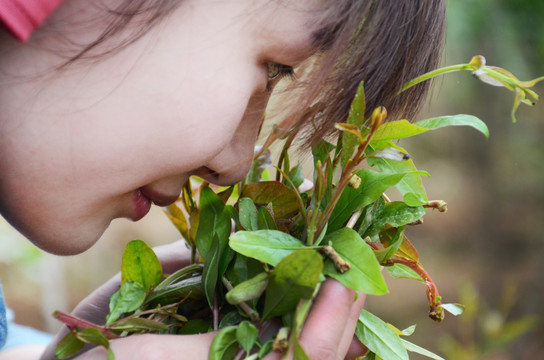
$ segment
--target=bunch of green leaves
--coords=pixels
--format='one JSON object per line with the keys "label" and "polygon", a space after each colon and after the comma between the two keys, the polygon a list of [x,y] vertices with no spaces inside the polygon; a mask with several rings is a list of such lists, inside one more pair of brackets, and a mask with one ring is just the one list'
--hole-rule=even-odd
{"label": "bunch of green leaves", "polygon": [[[435,284],[422,265],[416,248],[406,235],[406,229],[421,222],[428,209],[447,210],[445,201],[428,199],[421,177],[429,175],[424,171],[418,170],[406,150],[398,145],[398,140],[449,126],[469,126],[488,136],[487,125],[472,115],[441,116],[412,123],[406,120],[385,121],[388,112],[383,108],[374,109],[370,116],[366,116],[364,87],[361,83],[345,123],[337,123],[338,135],[335,143],[323,140],[312,149],[313,161],[311,187],[306,186],[305,171],[300,164],[291,165],[290,150],[297,133],[296,128],[286,136],[275,167],[275,179],[271,180],[272,156],[263,148],[256,157],[251,171],[243,182],[226,188],[214,187],[204,181],[188,181],[178,202],[166,208],[166,212],[185,240],[192,253],[192,265],[166,276],[152,250],[140,239],[129,243],[123,256],[121,288],[111,298],[105,325],[98,326],[62,313],[56,316],[73,330],[57,347],[57,357],[62,358],[77,353],[86,342],[109,348],[109,340],[128,335],[144,333],[171,334],[189,334],[218,331],[210,350],[210,359],[259,359],[273,350],[298,359],[309,359],[298,338],[321,282],[327,277],[334,278],[350,289],[373,295],[383,295],[389,292],[382,273],[382,267],[394,277],[414,279],[425,284],[431,319],[442,321],[446,310],[458,316],[463,308],[456,304],[443,304]],[[405,360],[410,350],[437,360],[441,358],[403,339],[414,331],[414,326],[401,331],[365,310],[360,314],[355,336],[370,349],[366,359]],[[523,84],[504,72],[497,72],[516,96],[524,98]],[[269,339],[261,337],[273,324],[282,323],[275,336]],[[403,200],[390,201],[385,192],[396,187]],[[485,72],[486,66],[477,66],[471,63],[459,68]],[[413,81],[405,88],[438,74],[438,70]]]}

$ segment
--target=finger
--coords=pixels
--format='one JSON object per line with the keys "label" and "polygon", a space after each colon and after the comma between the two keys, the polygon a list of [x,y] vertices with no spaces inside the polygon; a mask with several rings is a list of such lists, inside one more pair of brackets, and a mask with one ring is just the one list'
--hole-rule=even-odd
{"label": "finger", "polygon": [[[131,336],[111,341],[110,345],[116,360],[147,360],[151,359],[174,360],[186,357],[195,360],[207,360],[209,355],[209,349],[216,332],[196,335],[141,335]],[[96,347],[78,357],[77,360],[106,359],[108,354],[104,347]]]}
{"label": "finger", "polygon": [[300,337],[300,341],[310,358],[315,360],[326,359],[336,359],[338,356],[339,345],[344,335],[344,329],[352,312],[352,307],[355,296],[355,292],[346,288],[336,280],[328,279],[323,284],[316,301],[311,310]]}
{"label": "finger", "polygon": [[[118,274],[94,291],[81,302],[77,305],[71,314],[79,318],[98,324],[103,324],[105,321],[105,317],[109,311],[109,299],[113,293],[119,289],[121,278],[119,274]],[[40,359],[55,359],[55,350],[58,343],[67,335],[69,331],[67,326],[63,325],[53,339],[49,344]]]}
{"label": "finger", "polygon": [[[340,342],[339,349],[339,354],[344,354],[348,353],[348,349],[350,349],[352,342],[354,338],[354,334],[358,319],[365,302],[366,295],[362,293],[358,293],[357,299],[352,303],[348,319],[347,319],[342,338]],[[351,356],[347,358],[352,358]]]}
{"label": "finger", "polygon": [[352,339],[351,343],[347,352],[345,359],[355,359],[365,355],[368,351],[368,348],[361,343],[358,339],[357,337],[353,336]]}

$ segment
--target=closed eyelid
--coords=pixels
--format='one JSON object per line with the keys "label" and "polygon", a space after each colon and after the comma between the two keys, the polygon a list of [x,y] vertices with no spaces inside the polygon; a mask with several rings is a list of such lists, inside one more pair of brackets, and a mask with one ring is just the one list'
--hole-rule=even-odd
{"label": "closed eyelid", "polygon": [[271,80],[278,78],[282,78],[286,76],[289,77],[294,77],[295,73],[293,67],[286,65],[274,62],[268,62],[267,67],[268,79]]}
{"label": "closed eyelid", "polygon": [[268,92],[272,91],[276,84],[277,84],[283,79],[294,80],[296,77],[293,67],[273,62],[268,62],[266,66],[267,74],[267,78],[266,89]]}

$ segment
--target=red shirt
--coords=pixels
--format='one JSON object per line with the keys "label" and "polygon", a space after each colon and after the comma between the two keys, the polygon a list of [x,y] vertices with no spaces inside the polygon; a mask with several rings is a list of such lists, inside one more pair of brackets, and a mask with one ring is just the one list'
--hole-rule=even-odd
{"label": "red shirt", "polygon": [[19,40],[23,42],[27,41],[32,31],[42,23],[50,13],[54,11],[57,6],[63,1],[61,0],[0,0],[0,24],[2,24]]}

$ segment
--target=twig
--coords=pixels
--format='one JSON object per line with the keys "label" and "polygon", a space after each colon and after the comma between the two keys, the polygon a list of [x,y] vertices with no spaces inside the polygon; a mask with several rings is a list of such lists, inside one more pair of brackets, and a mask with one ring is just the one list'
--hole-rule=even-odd
{"label": "twig", "polygon": [[332,246],[326,245],[325,245],[318,251],[320,252],[328,257],[332,260],[337,271],[341,273],[348,271],[351,267],[350,263],[342,258],[335,250]]}
{"label": "twig", "polygon": [[441,297],[438,292],[438,288],[430,276],[418,262],[401,257],[397,256],[393,256],[387,260],[387,263],[391,265],[397,263],[404,265],[408,267],[417,273],[422,279],[424,283],[427,288],[427,296],[430,308],[429,317],[437,322],[441,322],[444,318],[444,313],[441,307]]}
{"label": "twig", "polygon": [[352,214],[346,225],[347,228],[353,229],[353,228],[357,222],[361,215],[364,209],[364,208],[359,209],[359,210]]}

